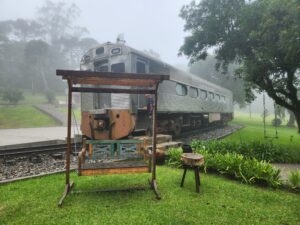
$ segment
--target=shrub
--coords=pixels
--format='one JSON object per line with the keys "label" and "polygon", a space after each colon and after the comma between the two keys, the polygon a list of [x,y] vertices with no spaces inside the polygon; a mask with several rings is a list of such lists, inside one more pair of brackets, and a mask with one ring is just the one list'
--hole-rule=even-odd
{"label": "shrub", "polygon": [[204,141],[194,140],[191,145],[192,145],[193,149],[206,149],[208,152],[213,153],[219,152],[224,154],[228,152],[230,153],[234,152],[242,155],[246,157],[255,158],[259,160],[264,160],[272,162],[283,163],[300,163],[300,153],[293,152],[283,148],[282,146],[273,144],[272,142],[260,142],[256,141],[244,142],[220,141]]}
{"label": "shrub", "polygon": [[291,188],[295,189],[300,187],[300,170],[296,170],[298,171],[290,171],[288,175],[288,180],[291,186]]}
{"label": "shrub", "polygon": [[[269,186],[276,187],[280,185],[279,174],[280,170],[273,168],[271,164],[267,162],[262,160],[260,161],[254,158],[244,157],[243,155],[235,153],[236,152],[230,153],[228,152],[224,153],[216,152],[212,153],[204,148],[196,151],[198,153],[204,155],[205,159],[204,165],[204,171],[206,172],[209,170],[215,171],[222,174],[228,175],[234,178],[242,181],[249,184],[258,183],[265,184]],[[168,165],[176,167],[181,167],[180,156],[183,151],[179,148],[175,149],[171,149],[168,154],[169,158],[168,161]]]}
{"label": "shrub", "polygon": [[9,103],[16,104],[20,101],[24,99],[23,93],[19,90],[15,89],[5,89],[2,94],[2,99],[9,102]]}
{"label": "shrub", "polygon": [[53,91],[49,90],[45,92],[45,95],[48,102],[50,104],[54,103],[54,102],[56,98],[55,93]]}
{"label": "shrub", "polygon": [[272,125],[275,126],[280,126],[282,123],[281,119],[277,118],[278,119],[273,119],[272,121]]}

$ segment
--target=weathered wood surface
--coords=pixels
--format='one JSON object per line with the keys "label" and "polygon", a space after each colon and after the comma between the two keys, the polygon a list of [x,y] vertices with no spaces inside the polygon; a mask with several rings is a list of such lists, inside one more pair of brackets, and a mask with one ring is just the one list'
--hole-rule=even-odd
{"label": "weathered wood surface", "polygon": [[199,166],[203,164],[204,162],[204,156],[196,153],[183,153],[181,156],[181,160],[183,161],[185,165],[195,166]]}
{"label": "weathered wood surface", "polygon": [[148,165],[144,166],[135,167],[131,167],[107,168],[99,168],[87,169],[83,169],[80,171],[80,175],[87,176],[99,175],[112,174],[121,174],[140,173],[148,173],[149,171]]}

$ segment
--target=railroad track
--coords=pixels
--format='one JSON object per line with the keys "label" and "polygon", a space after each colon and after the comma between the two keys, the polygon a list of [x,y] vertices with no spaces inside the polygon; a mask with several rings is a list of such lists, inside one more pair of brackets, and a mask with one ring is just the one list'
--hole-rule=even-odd
{"label": "railroad track", "polygon": [[[3,158],[13,156],[24,156],[34,154],[46,154],[57,153],[61,153],[65,152],[67,147],[66,143],[60,143],[58,144],[47,144],[35,146],[20,146],[2,149],[0,149],[0,158]],[[179,140],[183,139],[197,135],[216,130],[217,129],[221,129],[226,127],[226,124],[221,126],[207,127],[199,129],[184,131],[181,134],[177,136],[173,136],[174,140]],[[79,142],[75,145],[73,142],[72,144],[72,152],[75,153],[79,150],[80,146]],[[223,137],[224,136],[218,137],[214,136],[213,139],[219,139]]]}
{"label": "railroad track", "polygon": [[[3,158],[11,156],[22,156],[34,154],[43,154],[60,153],[65,152],[67,147],[66,144],[52,144],[48,145],[35,146],[27,147],[18,147],[14,148],[0,149],[0,158]],[[75,146],[74,142],[73,144],[72,142],[72,149],[74,153]]]}
{"label": "railroad track", "polygon": [[228,125],[215,125],[217,126],[212,126],[201,128],[189,130],[183,130],[181,134],[176,136],[173,136],[175,140],[176,139],[185,138],[190,136],[199,134],[207,132],[216,130],[217,129],[225,128]]}

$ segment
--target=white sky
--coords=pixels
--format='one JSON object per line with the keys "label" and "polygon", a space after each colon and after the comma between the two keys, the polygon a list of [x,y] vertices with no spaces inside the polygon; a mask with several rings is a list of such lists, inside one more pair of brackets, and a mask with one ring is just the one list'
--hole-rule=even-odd
{"label": "white sky", "polygon": [[[75,23],[86,28],[91,32],[88,36],[94,37],[100,43],[110,41],[115,42],[116,38],[119,33],[124,33],[126,44],[140,50],[147,50],[151,49],[160,54],[162,60],[171,64],[187,64],[188,60],[184,56],[177,57],[178,50],[183,43],[184,38],[187,34],[183,31],[184,21],[178,16],[181,8],[184,4],[188,4],[191,0],[66,0],[63,2],[74,3],[81,9],[81,15]],[[0,0],[0,20],[4,20],[21,18],[28,19],[34,19],[35,13],[38,7],[43,6],[44,0]],[[58,0],[51,0],[54,2],[58,2]]]}

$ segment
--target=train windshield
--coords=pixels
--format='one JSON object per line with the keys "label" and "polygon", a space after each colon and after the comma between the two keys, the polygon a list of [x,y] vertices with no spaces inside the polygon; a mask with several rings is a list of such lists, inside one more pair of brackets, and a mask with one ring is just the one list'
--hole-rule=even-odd
{"label": "train windshield", "polygon": [[107,59],[103,60],[94,62],[94,68],[96,72],[108,72],[108,60]]}
{"label": "train windshield", "polygon": [[146,67],[145,63],[138,61],[137,60],[136,67],[136,72],[139,73],[146,73]]}
{"label": "train windshield", "polygon": [[115,63],[117,64],[112,64],[111,67],[111,72],[121,73],[125,72],[125,64],[123,63]]}

